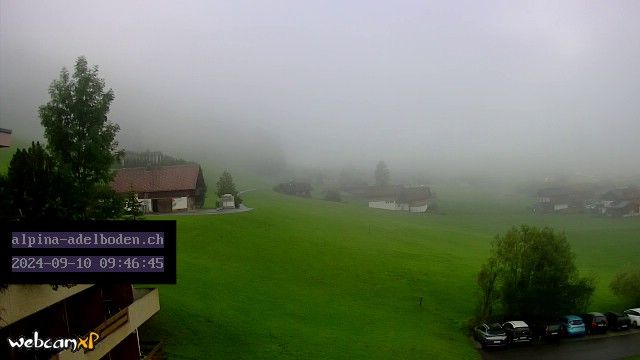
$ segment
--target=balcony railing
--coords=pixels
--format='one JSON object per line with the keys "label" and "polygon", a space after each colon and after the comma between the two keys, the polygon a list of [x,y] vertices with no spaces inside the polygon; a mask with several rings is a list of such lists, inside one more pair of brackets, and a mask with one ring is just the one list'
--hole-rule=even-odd
{"label": "balcony railing", "polygon": [[157,289],[134,289],[134,302],[108,319],[97,327],[94,331],[98,333],[100,337],[94,350],[86,352],[79,351],[74,353],[70,351],[65,351],[58,354],[58,360],[98,360],[108,353],[129,335],[145,322],[160,309],[158,291]]}

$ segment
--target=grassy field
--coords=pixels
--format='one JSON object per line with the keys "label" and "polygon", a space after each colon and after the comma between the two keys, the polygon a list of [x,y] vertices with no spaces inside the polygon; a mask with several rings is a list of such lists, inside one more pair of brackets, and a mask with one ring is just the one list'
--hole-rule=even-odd
{"label": "grassy field", "polygon": [[[253,178],[252,182],[240,181],[241,189],[257,187],[261,190],[243,194],[246,204],[256,210],[247,213],[219,216],[174,216],[178,223],[178,285],[160,285],[162,310],[141,332],[147,337],[164,340],[166,350],[172,359],[280,359],[361,359],[433,358],[442,359],[479,358],[461,329],[474,309],[476,290],[474,279],[480,265],[488,256],[488,245],[496,233],[503,232],[513,225],[525,223],[550,226],[566,232],[576,254],[577,264],[584,273],[597,275],[598,284],[591,309],[602,311],[624,307],[609,291],[608,284],[616,272],[632,263],[640,254],[640,219],[610,219],[579,215],[537,215],[529,212],[530,198],[482,185],[471,186],[456,184],[434,185],[439,204],[438,214],[409,214],[370,209],[363,203],[332,203],[320,200],[289,197],[272,192],[269,184]],[[210,188],[207,206],[213,206],[215,181],[219,171],[204,168]],[[5,172],[14,147],[0,152],[0,173]],[[239,180],[251,177],[232,171]]]}
{"label": "grassy field", "polygon": [[523,223],[552,226],[566,231],[582,271],[597,274],[598,286],[592,309],[605,311],[622,307],[606,286],[615,273],[640,255],[640,219],[604,219],[587,216],[535,215],[528,212],[526,197],[474,187],[449,185],[437,188],[442,215],[408,214],[369,209],[358,203],[332,203],[319,200],[288,197],[265,189],[243,194],[247,205],[256,209],[252,212],[220,216],[176,216],[178,229],[178,285],[160,285],[162,311],[148,325],[143,334],[165,341],[165,348],[171,359],[271,359],[275,358],[352,359],[432,358],[445,359],[479,358],[461,329],[474,310],[476,289],[473,277],[488,254],[488,244],[496,233],[503,232],[512,225]]}

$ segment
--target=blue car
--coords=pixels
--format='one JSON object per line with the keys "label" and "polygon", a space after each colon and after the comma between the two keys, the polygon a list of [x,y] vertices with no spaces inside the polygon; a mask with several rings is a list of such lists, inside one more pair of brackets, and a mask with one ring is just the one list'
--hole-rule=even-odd
{"label": "blue car", "polygon": [[583,321],[579,316],[573,315],[568,315],[561,318],[560,319],[561,326],[561,330],[564,336],[570,337],[574,337],[583,336],[586,334],[586,330],[585,325]]}

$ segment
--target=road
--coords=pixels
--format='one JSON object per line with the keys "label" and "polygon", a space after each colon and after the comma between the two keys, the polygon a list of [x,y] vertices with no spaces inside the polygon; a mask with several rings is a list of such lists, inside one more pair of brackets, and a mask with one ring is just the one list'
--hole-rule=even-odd
{"label": "road", "polygon": [[513,360],[544,359],[583,360],[596,360],[623,359],[631,356],[640,354],[640,332],[636,331],[627,335],[602,337],[596,338],[586,338],[571,340],[562,340],[556,343],[535,345],[503,349],[499,349],[486,351],[481,351],[483,359],[488,360]]}

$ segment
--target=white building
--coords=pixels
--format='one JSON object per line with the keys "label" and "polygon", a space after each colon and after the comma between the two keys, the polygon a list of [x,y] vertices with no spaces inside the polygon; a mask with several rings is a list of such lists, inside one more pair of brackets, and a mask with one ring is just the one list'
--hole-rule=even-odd
{"label": "white building", "polygon": [[222,195],[220,200],[222,208],[225,209],[234,209],[235,207],[235,200],[233,195],[229,194],[226,194]]}

